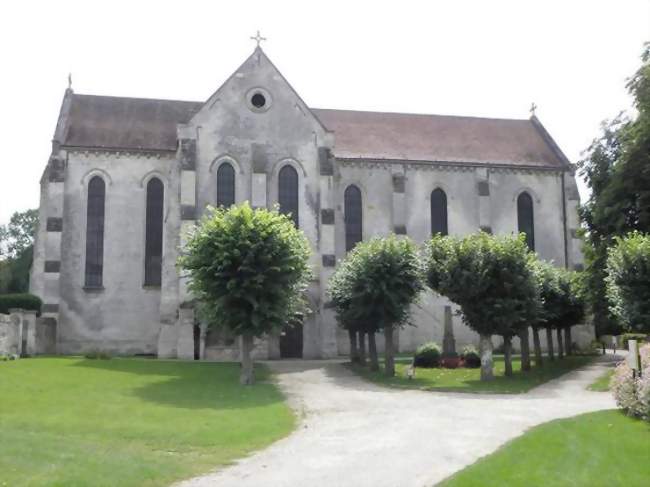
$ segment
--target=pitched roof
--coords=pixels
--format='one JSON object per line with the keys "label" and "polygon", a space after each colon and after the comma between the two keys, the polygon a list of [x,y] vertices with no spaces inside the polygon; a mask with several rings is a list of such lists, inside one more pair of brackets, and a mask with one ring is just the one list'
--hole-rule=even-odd
{"label": "pitched roof", "polygon": [[[537,120],[518,120],[465,117],[320,109],[312,109],[314,113],[327,128],[335,133],[335,157],[345,159],[361,159],[509,165],[533,167],[566,167],[567,160]],[[66,133],[62,145],[75,147],[117,149],[174,151],[177,145],[177,124],[187,122],[202,106],[203,102],[193,102],[71,94],[71,101]]]}
{"label": "pitched roof", "polygon": [[335,155],[339,158],[383,159],[413,161],[431,161],[453,163],[482,163],[547,167],[564,166],[565,160],[550,143],[549,137],[538,122],[531,120],[521,120],[450,116],[315,109],[314,112],[335,135]]}

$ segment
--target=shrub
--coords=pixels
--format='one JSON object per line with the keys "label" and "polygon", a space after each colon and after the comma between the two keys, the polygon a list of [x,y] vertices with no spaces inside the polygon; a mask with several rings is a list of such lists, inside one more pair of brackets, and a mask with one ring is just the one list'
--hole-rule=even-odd
{"label": "shrub", "polygon": [[610,384],[610,388],[614,395],[617,405],[629,415],[650,421],[650,344],[641,347],[640,352],[641,359],[642,377],[633,378],[632,369],[628,366],[627,362],[621,362],[616,368]]}
{"label": "shrub", "polygon": [[464,362],[464,366],[468,368],[479,368],[481,365],[481,360],[480,355],[477,349],[473,345],[469,345],[464,347],[462,351],[461,356]]}
{"label": "shrub", "polygon": [[98,350],[94,350],[87,353],[83,356],[87,359],[96,360],[107,360],[111,358],[110,354],[107,352]]}
{"label": "shrub", "polygon": [[441,359],[441,351],[439,346],[434,342],[428,342],[417,348],[414,358],[414,364],[416,367],[429,368],[439,367]]}
{"label": "shrub", "polygon": [[38,296],[26,293],[22,293],[18,294],[8,294],[0,295],[0,314],[9,314],[9,310],[13,308],[18,308],[40,312],[42,301]]}
{"label": "shrub", "polygon": [[650,341],[650,335],[639,333],[626,333],[621,335],[621,344],[620,346],[624,349],[628,350],[628,342],[630,339],[637,340],[639,346],[642,346],[645,341]]}

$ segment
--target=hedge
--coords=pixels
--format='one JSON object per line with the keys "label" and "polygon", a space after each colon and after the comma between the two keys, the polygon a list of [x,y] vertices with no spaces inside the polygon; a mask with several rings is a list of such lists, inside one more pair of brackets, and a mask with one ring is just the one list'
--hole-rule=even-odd
{"label": "hedge", "polygon": [[9,310],[15,308],[20,308],[26,310],[32,310],[40,312],[42,301],[38,296],[26,293],[19,294],[4,294],[0,295],[0,314],[9,314]]}

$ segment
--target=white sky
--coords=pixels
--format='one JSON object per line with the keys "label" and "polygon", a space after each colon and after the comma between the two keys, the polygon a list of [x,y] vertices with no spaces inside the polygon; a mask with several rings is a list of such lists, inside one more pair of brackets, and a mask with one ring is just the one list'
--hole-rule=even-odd
{"label": "white sky", "polygon": [[0,168],[0,223],[5,223],[13,212],[38,206],[39,180],[46,161],[68,73],[73,73],[73,89],[78,93],[191,100],[205,100],[239,65],[255,47],[249,38],[259,28],[268,41],[262,44],[265,51],[310,107],[522,118],[526,118],[532,100],[539,106],[537,115],[573,163],[598,133],[599,123],[631,105],[623,84],[639,66],[642,43],[650,39],[650,2],[629,0],[595,1],[367,1],[177,1],[112,0],[107,2],[58,0],[45,2],[0,0],[0,141],[3,147]]}

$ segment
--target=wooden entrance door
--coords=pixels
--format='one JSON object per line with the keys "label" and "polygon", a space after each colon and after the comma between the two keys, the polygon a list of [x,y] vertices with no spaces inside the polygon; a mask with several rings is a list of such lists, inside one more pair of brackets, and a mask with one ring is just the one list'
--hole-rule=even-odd
{"label": "wooden entrance door", "polygon": [[282,330],[280,336],[280,358],[302,358],[303,354],[302,352],[303,346],[303,328],[302,323],[293,323],[290,325],[286,325]]}

